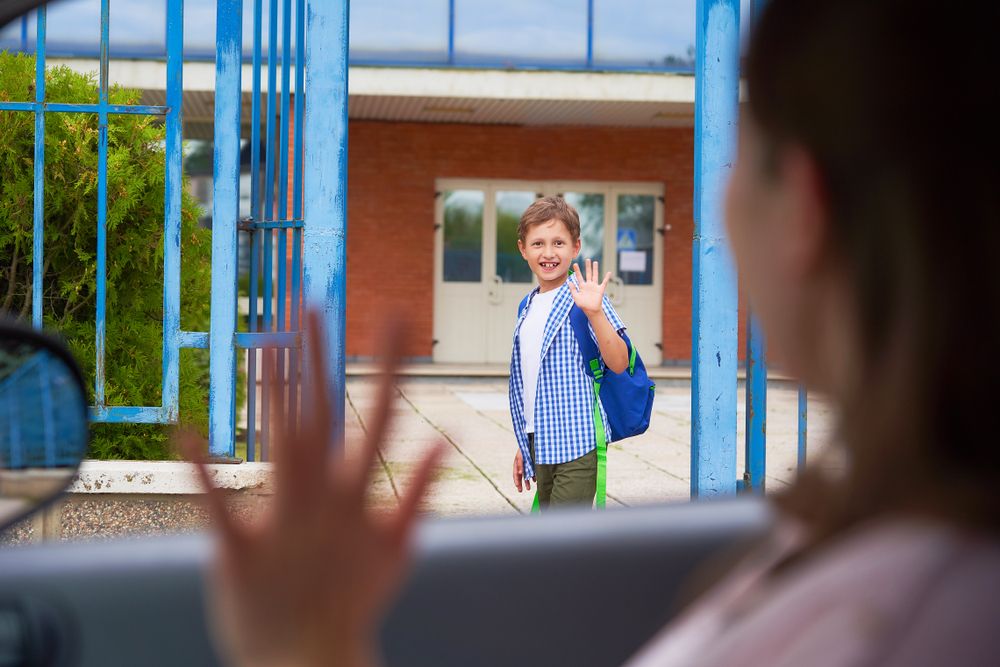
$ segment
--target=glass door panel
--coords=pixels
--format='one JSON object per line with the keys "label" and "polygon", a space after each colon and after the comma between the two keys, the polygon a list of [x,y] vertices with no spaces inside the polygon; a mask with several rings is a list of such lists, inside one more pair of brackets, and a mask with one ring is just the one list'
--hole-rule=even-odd
{"label": "glass door panel", "polygon": [[453,190],[444,193],[443,281],[448,282],[480,282],[482,278],[483,248],[483,222],[484,192],[480,190]]}
{"label": "glass door panel", "polygon": [[517,232],[521,216],[526,209],[536,199],[534,191],[518,191],[502,190],[496,192],[496,275],[505,283],[532,283],[532,273],[530,268],[519,252]]}
{"label": "glass door panel", "polygon": [[587,259],[591,259],[603,262],[604,253],[605,217],[605,195],[600,193],[566,192],[563,196],[566,201],[578,211],[581,225],[581,250],[577,260],[581,262]]}
{"label": "glass door panel", "polygon": [[655,199],[654,195],[632,194],[620,194],[618,198],[617,238],[616,242],[617,256],[617,275],[625,285],[653,285],[653,275],[655,226]]}

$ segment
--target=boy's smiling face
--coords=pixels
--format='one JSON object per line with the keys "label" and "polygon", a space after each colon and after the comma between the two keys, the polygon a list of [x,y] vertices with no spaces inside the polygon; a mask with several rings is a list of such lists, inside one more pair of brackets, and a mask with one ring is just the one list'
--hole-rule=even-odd
{"label": "boy's smiling face", "polygon": [[553,219],[543,223],[532,225],[526,233],[524,240],[518,242],[519,250],[538,280],[542,292],[557,288],[565,282],[573,260],[579,253],[582,241],[578,238],[574,240],[566,225],[558,219]]}

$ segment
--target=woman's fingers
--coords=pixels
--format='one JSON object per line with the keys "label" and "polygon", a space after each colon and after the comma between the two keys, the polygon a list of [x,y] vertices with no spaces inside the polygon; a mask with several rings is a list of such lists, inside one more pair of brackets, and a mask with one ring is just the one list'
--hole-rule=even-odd
{"label": "woman's fingers", "polygon": [[410,487],[406,491],[400,501],[400,506],[393,520],[392,537],[396,545],[401,546],[407,542],[416,516],[421,504],[432,481],[434,472],[442,459],[446,450],[446,443],[438,443],[425,456],[418,466],[417,470],[410,483]]}
{"label": "woman's fingers", "polygon": [[307,453],[303,452],[302,442],[292,434],[290,425],[294,417],[287,414],[284,378],[279,376],[277,365],[277,350],[269,349],[263,351],[263,365],[269,370],[267,383],[262,390],[268,393],[269,403],[270,456],[274,463],[274,471],[278,487],[283,490],[301,490],[306,481],[305,476],[313,462],[307,458]]}
{"label": "woman's fingers", "polygon": [[382,360],[375,407],[369,421],[367,433],[358,464],[359,468],[355,476],[355,494],[363,497],[371,478],[377,456],[391,421],[391,409],[396,392],[395,377],[399,366],[403,344],[405,340],[405,328],[400,320],[391,320],[382,327],[382,337],[379,347],[379,355]]}
{"label": "woman's fingers", "polygon": [[302,454],[309,457],[319,469],[327,469],[325,464],[332,444],[332,413],[329,392],[329,379],[326,363],[325,338],[318,313],[312,309],[306,311],[306,327],[304,344],[306,351],[303,367],[302,435],[309,433],[320,437],[299,437]]}
{"label": "woman's fingers", "polygon": [[194,465],[200,483],[203,489],[206,507],[211,520],[220,532],[226,544],[235,547],[242,541],[242,533],[234,520],[230,515],[226,505],[222,490],[215,486],[208,471],[205,459],[205,440],[193,432],[185,430],[180,432],[175,436],[175,440],[184,458]]}

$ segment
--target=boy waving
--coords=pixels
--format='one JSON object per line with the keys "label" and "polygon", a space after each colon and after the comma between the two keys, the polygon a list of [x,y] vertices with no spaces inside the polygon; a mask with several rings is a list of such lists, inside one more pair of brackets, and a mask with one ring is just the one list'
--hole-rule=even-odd
{"label": "boy waving", "polygon": [[[518,444],[513,473],[515,488],[530,490],[532,479],[537,483],[537,498],[540,509],[559,504],[593,504],[597,482],[597,437],[594,424],[594,388],[569,319],[572,307],[580,308],[589,322],[589,332],[599,348],[602,367],[618,374],[628,368],[628,348],[622,336],[625,327],[604,293],[611,276],[610,272],[601,280],[597,261],[586,260],[584,275],[575,267],[571,276],[570,265],[581,249],[579,213],[560,197],[545,197],[534,202],[522,215],[518,230],[518,248],[540,284],[527,297],[514,331],[509,394],[512,421]],[[602,406],[600,415],[607,430],[607,419]]]}

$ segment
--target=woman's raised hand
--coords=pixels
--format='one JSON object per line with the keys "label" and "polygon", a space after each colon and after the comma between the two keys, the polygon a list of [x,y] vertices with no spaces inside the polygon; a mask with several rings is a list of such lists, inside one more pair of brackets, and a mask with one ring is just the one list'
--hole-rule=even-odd
{"label": "woman's raised hand", "polygon": [[[300,426],[277,408],[272,416],[275,434],[271,443],[275,492],[267,512],[249,524],[238,521],[227,510],[224,493],[215,487],[204,459],[205,442],[189,434],[181,436],[181,446],[187,458],[195,464],[206,493],[208,509],[216,530],[218,550],[210,580],[210,618],[219,648],[235,665],[268,667],[365,666],[377,663],[375,635],[379,621],[403,577],[418,509],[444,450],[439,444],[422,459],[397,509],[376,515],[365,503],[372,473],[390,421],[394,379],[404,335],[400,325],[386,326],[382,348],[383,365],[376,406],[360,456],[354,461],[335,455],[326,368],[321,350],[323,338],[316,313],[307,314],[308,355]],[[271,392],[271,406],[283,406],[281,383],[273,382],[265,390]],[[267,359],[274,366],[273,352]]]}

